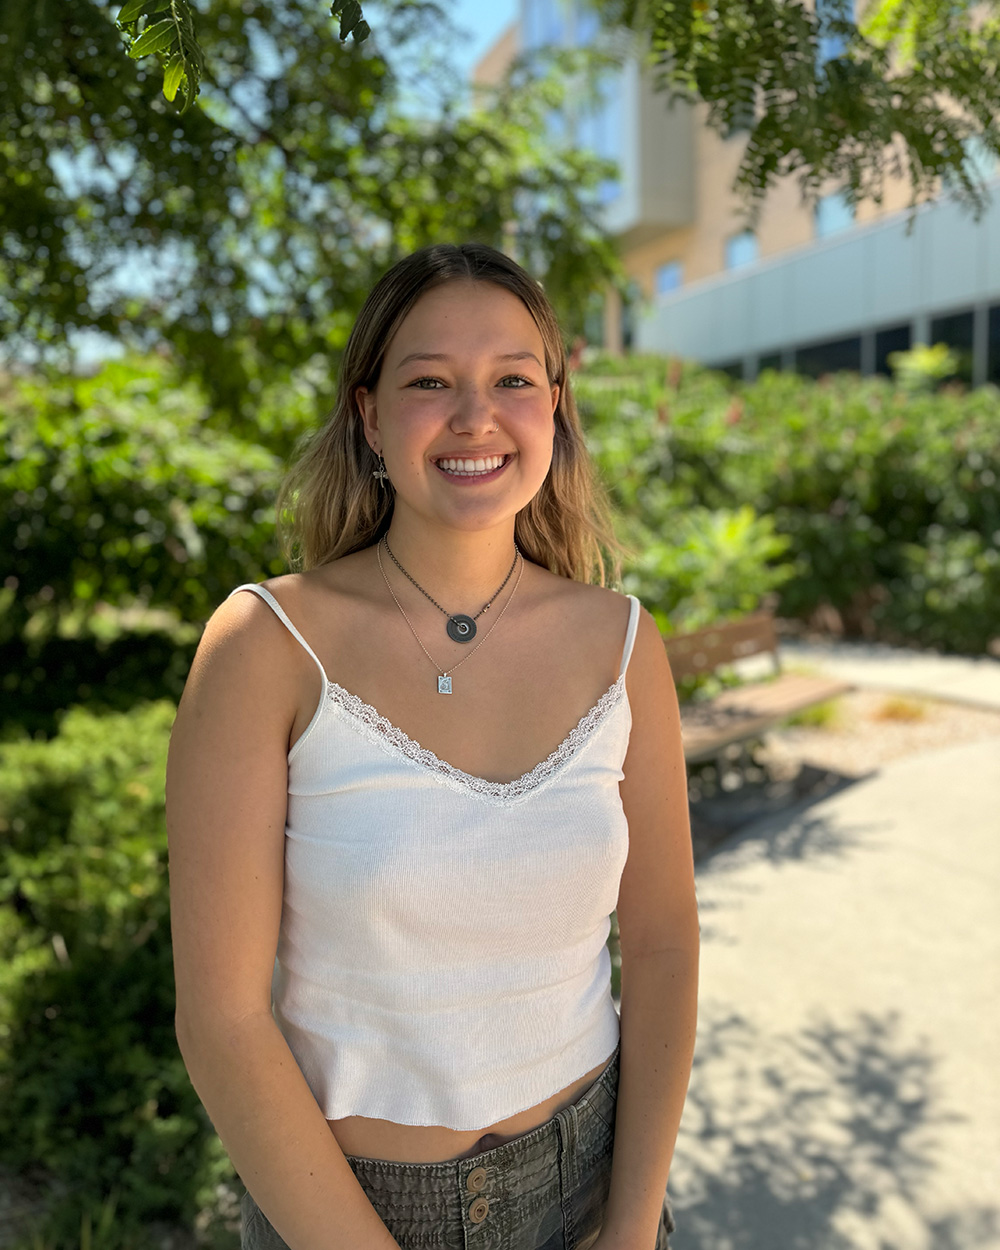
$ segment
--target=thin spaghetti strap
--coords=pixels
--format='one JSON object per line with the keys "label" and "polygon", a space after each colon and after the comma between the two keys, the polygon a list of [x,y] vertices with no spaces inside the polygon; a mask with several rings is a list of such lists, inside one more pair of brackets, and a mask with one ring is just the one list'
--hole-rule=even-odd
{"label": "thin spaghetti strap", "polygon": [[324,686],[328,685],[328,678],[322,665],[315,653],[298,630],[291,621],[272,593],[263,586],[255,583],[246,583],[234,589],[227,598],[242,590],[249,590],[255,593],[269,604],[276,614],[315,662],[323,678]]}
{"label": "thin spaghetti strap", "polygon": [[640,603],[637,597],[633,595],[628,595],[630,602],[630,613],[620,669],[619,678],[625,674],[631,656],[638,624]]}

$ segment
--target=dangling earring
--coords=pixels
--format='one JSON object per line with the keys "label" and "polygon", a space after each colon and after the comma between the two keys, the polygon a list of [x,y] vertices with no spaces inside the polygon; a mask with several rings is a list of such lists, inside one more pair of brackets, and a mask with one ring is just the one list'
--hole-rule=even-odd
{"label": "dangling earring", "polygon": [[381,487],[385,488],[385,482],[389,480],[381,453],[377,453],[379,461],[378,467],[373,472],[373,476],[377,478]]}

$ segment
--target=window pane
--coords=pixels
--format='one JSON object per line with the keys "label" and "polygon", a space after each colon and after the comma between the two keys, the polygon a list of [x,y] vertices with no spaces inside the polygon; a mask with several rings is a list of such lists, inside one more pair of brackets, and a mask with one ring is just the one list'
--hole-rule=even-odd
{"label": "window pane", "polygon": [[797,349],[795,353],[795,367],[797,372],[809,377],[818,378],[824,374],[845,370],[861,373],[861,340],[859,336],[821,343]]}
{"label": "window pane", "polygon": [[1000,387],[1000,305],[995,305],[989,309],[988,320],[988,355],[987,380]]}
{"label": "window pane", "polygon": [[932,319],[930,327],[931,344],[944,343],[955,351],[959,358],[959,363],[955,373],[950,376],[971,385],[972,377],[973,335],[973,314],[971,310]]}
{"label": "window pane", "polygon": [[682,264],[676,260],[659,266],[656,271],[655,282],[655,289],[657,294],[664,294],[677,289],[682,285]]}
{"label": "window pane", "polygon": [[827,61],[841,56],[846,48],[846,40],[842,34],[829,32],[827,24],[831,19],[851,20],[852,16],[851,8],[842,0],[816,0],[816,15],[819,22],[820,33],[818,39],[817,66],[821,67]]}
{"label": "window pane", "polygon": [[725,264],[727,269],[734,269],[752,263],[757,259],[758,247],[756,236],[752,231],[745,231],[726,240],[725,249]]}
{"label": "window pane", "polygon": [[911,328],[908,324],[890,328],[876,332],[875,339],[875,373],[890,377],[892,376],[892,370],[888,362],[888,356],[892,353],[898,351],[909,351],[911,344]]}
{"label": "window pane", "polygon": [[820,198],[815,207],[814,217],[816,238],[822,238],[851,227],[854,222],[854,210],[849,204],[845,193],[841,191]]}

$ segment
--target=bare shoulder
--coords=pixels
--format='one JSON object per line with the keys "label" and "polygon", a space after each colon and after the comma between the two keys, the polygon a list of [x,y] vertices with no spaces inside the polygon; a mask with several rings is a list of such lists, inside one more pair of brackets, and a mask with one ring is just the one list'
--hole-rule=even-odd
{"label": "bare shoulder", "polygon": [[607,587],[577,581],[555,575],[545,570],[538,570],[549,583],[543,585],[547,594],[551,595],[561,611],[570,613],[578,625],[597,632],[620,633],[625,629],[630,614],[630,604],[628,596]]}

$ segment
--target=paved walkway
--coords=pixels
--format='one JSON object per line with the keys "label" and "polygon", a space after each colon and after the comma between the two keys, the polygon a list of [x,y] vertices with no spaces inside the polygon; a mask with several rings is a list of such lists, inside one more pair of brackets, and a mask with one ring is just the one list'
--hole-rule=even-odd
{"label": "paved walkway", "polygon": [[1000,659],[990,657],[970,658],[914,651],[878,644],[856,643],[809,643],[786,639],[780,644],[779,653],[783,664],[789,667],[810,666],[863,687],[929,695],[943,699],[1000,709]]}
{"label": "paved walkway", "polygon": [[[1000,1250],[1000,829],[1000,750],[995,739],[910,756],[820,801],[754,822],[697,867],[702,933],[701,1010],[695,1064],[669,1185],[678,1223],[671,1250]],[[1000,663],[931,658],[921,667],[910,656],[831,654],[827,671],[840,662],[854,664],[852,680],[943,697],[945,690],[1000,700]]]}

